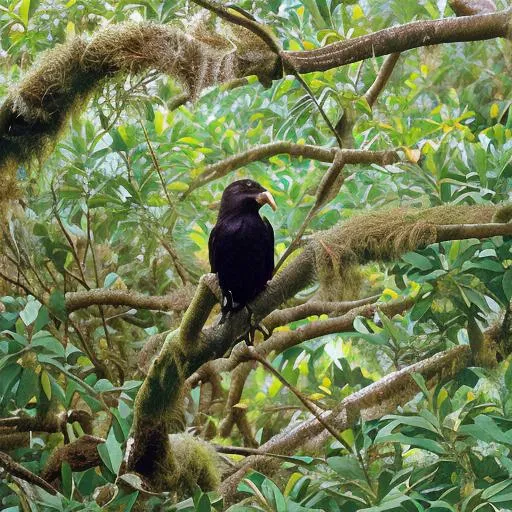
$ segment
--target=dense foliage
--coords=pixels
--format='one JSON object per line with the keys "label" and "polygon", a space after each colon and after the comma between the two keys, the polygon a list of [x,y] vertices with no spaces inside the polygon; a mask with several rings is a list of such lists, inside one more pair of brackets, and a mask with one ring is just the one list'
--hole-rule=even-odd
{"label": "dense foliage", "polygon": [[[2,221],[0,328],[0,449],[37,475],[42,473],[54,450],[89,433],[101,437],[98,467],[72,471],[65,461],[52,480],[61,493],[55,496],[5,472],[0,484],[2,510],[102,510],[129,510],[136,506],[172,511],[173,494],[148,495],[133,481],[117,480],[133,416],[133,403],[146,371],[138,355],[150,336],[177,328],[199,276],[208,271],[207,244],[220,196],[227,183],[238,177],[251,176],[272,192],[280,209],[266,212],[276,232],[276,262],[297,233],[315,200],[314,192],[328,164],[281,154],[205,183],[200,178],[205,166],[258,145],[281,140],[330,147],[337,144],[312,101],[293,75],[278,80],[265,90],[254,77],[237,86],[208,88],[195,103],[176,104],[182,89],[169,77],[151,73],[106,82],[83,114],[76,113],[55,152],[40,167],[18,169],[22,196]],[[336,197],[320,209],[308,225],[306,237],[363,211],[402,206],[426,207],[447,204],[496,204],[512,200],[512,54],[509,40],[494,40],[420,48],[403,54],[373,109],[364,98],[384,59],[376,58],[304,77],[334,125],[342,115],[353,122],[354,148],[421,150],[421,158],[386,166],[354,165]],[[343,432],[344,445],[331,439],[313,455],[289,454],[278,473],[251,472],[239,487],[241,503],[229,510],[317,510],[342,511],[434,510],[487,511],[512,509],[512,372],[507,359],[493,369],[471,367],[430,390],[417,374],[418,395],[394,414],[367,421]],[[509,236],[438,243],[388,264],[372,263],[362,268],[363,283],[358,298],[380,293],[382,302],[413,296],[413,308],[391,319],[378,309],[371,318],[357,317],[350,332],[322,336],[273,355],[271,365],[321,409],[331,408],[345,397],[388,374],[445,349],[469,343],[469,337],[501,322],[512,298],[512,242]],[[184,25],[199,9],[189,2],[10,1],[0,0],[0,98],[31,68],[40,53],[77,34],[92,34],[107,23],[147,20]],[[306,50],[410,21],[454,16],[446,1],[271,1],[239,4],[272,27],[285,49]],[[219,444],[256,446],[310,414],[276,376],[260,365],[249,374],[239,406],[248,421],[250,434],[234,429],[226,438],[218,434],[231,375],[223,373],[217,404],[202,414],[198,386],[190,391],[186,413],[189,430]],[[182,305],[169,312],[95,306],[67,314],[64,294],[94,288],[138,291],[155,297],[174,293]],[[222,510],[219,494],[200,492],[175,506],[177,510]],[[62,417],[62,411],[87,411],[90,425]],[[33,428],[13,432],[9,418],[33,419]],[[316,319],[307,318],[278,329],[296,329]],[[303,300],[315,293],[314,287],[303,294]],[[35,423],[52,417],[52,425]]]}

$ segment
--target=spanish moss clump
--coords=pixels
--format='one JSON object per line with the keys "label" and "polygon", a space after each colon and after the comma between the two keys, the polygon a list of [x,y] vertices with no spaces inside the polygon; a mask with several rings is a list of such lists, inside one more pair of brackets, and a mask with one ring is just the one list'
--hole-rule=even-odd
{"label": "spanish moss clump", "polygon": [[118,75],[135,74],[155,70],[171,75],[183,85],[190,99],[195,100],[202,89],[232,79],[257,74],[261,80],[274,78],[276,57],[261,40],[245,29],[238,27],[216,33],[204,22],[200,21],[186,31],[171,26],[152,23],[124,23],[110,26],[102,30],[90,42],[78,37],[42,54],[37,64],[12,91],[0,108],[0,177],[4,185],[0,201],[12,197],[11,188],[15,184],[17,168],[37,160],[41,161],[48,155],[61,135],[68,119],[73,112],[82,110],[93,92],[106,80]]}
{"label": "spanish moss clump", "polygon": [[406,252],[417,250],[435,242],[437,238],[436,225],[471,223],[490,223],[497,210],[496,205],[446,205],[427,209],[400,208],[357,215],[345,222],[315,236],[313,245],[315,254],[317,273],[321,287],[322,297],[329,300],[352,299],[358,295],[360,280],[357,266],[373,261],[390,261],[396,259]]}

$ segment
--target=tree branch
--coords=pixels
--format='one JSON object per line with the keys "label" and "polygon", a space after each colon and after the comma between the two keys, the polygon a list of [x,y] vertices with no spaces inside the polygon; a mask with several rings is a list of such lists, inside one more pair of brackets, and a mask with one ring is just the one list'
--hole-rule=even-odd
{"label": "tree branch", "polygon": [[36,475],[18,463],[8,455],[6,453],[0,452],[0,465],[6,472],[15,477],[38,486],[42,488],[49,493],[55,495],[59,492],[51,485],[42,478]]}
{"label": "tree branch", "polygon": [[392,53],[387,57],[382,66],[375,80],[364,96],[370,108],[372,108],[376,100],[386,85],[391,75],[400,56],[400,53]]}
{"label": "tree branch", "polygon": [[105,289],[92,289],[87,291],[73,292],[68,292],[65,296],[66,308],[69,313],[77,310],[95,305],[126,306],[136,309],[145,309],[161,311],[184,311],[189,306],[192,296],[191,292],[192,288],[186,287],[185,288],[177,290],[168,295],[162,296],[151,296],[132,291]]}
{"label": "tree branch", "polygon": [[370,58],[401,52],[423,46],[428,46],[443,43],[475,41],[502,37],[506,38],[510,37],[510,22],[512,14],[512,10],[508,9],[496,13],[438,20],[418,21],[382,30],[371,34],[348,40],[335,43],[315,50],[298,52],[282,52],[281,56],[286,70],[286,66],[289,62],[292,69],[302,73],[317,71],[324,71],[347,64]]}
{"label": "tree branch", "polygon": [[494,236],[508,236],[512,235],[512,222],[507,223],[470,224],[439,225],[436,227],[438,242],[444,241],[474,238],[480,239],[487,238]]}
{"label": "tree branch", "polygon": [[85,435],[72,442],[54,450],[48,459],[45,467],[42,473],[42,477],[48,482],[52,482],[59,476],[61,468],[63,462],[67,462],[73,471],[83,471],[101,464],[101,458],[98,451],[98,445],[105,443],[104,439],[90,435]]}
{"label": "tree branch", "polygon": [[[350,395],[331,411],[323,412],[322,417],[327,420],[332,427],[340,431],[353,427],[361,417],[367,420],[378,418],[395,410],[397,406],[405,403],[416,395],[419,390],[411,375],[419,372],[425,379],[430,387],[441,380],[452,378],[462,369],[471,363],[472,355],[469,346],[465,345],[456,347],[425,360],[388,375],[380,380]],[[281,454],[292,453],[300,447],[304,448],[314,438],[322,434],[324,426],[315,417],[288,428],[262,445],[258,450]],[[256,470],[263,468],[268,461],[262,456],[249,456],[243,463],[236,472],[224,481],[221,487],[221,492],[226,496],[232,496],[236,491],[236,487],[249,468]],[[323,438],[316,441],[323,442]]]}
{"label": "tree branch", "polygon": [[[375,313],[375,304],[367,304],[352,309],[343,315],[338,317],[315,321],[291,331],[280,331],[273,334],[266,340],[259,344],[256,349],[261,356],[265,357],[272,352],[278,354],[287,349],[309,340],[322,336],[335,333],[353,331],[353,322],[357,316],[370,317]],[[243,362],[243,353],[234,349],[230,357],[211,361],[206,364],[214,366],[206,371],[226,372],[231,371]],[[380,305],[380,309],[388,316],[399,314],[408,309],[414,304],[414,300],[409,298]],[[202,368],[197,372],[191,375],[187,381],[191,387],[195,386],[204,376]]]}
{"label": "tree branch", "polygon": [[293,322],[304,319],[311,316],[318,316],[325,314],[338,316],[343,313],[348,312],[349,310],[375,302],[379,299],[380,295],[375,295],[366,298],[352,301],[342,301],[338,302],[320,301],[315,300],[307,302],[301,305],[274,311],[263,320],[264,325],[270,332],[277,327]]}
{"label": "tree branch", "polygon": [[194,190],[212,181],[223,177],[234,170],[254,162],[266,159],[279,154],[288,154],[293,157],[302,157],[329,163],[334,161],[336,154],[340,154],[345,164],[367,164],[374,163],[380,165],[388,165],[400,161],[402,158],[398,152],[393,150],[387,151],[377,151],[346,149],[340,150],[336,148],[324,148],[319,146],[299,144],[285,141],[281,141],[258,146],[247,151],[227,158],[217,163],[206,166],[200,176],[190,186],[183,196],[185,198]]}

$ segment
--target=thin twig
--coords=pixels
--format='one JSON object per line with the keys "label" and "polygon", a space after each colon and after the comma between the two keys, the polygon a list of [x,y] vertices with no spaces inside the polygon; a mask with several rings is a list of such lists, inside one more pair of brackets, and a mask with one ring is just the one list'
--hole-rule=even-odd
{"label": "thin twig", "polygon": [[370,108],[372,108],[377,98],[381,92],[384,88],[389,79],[396,64],[400,56],[400,53],[392,53],[386,58],[373,83],[367,91],[365,95],[365,98]]}
{"label": "thin twig", "polygon": [[81,283],[87,290],[91,288],[88,286],[78,254],[74,244],[61,219],[58,209],[58,202],[54,186],[53,180],[50,186],[54,205],[54,212],[58,223],[60,228],[64,235],[68,243],[72,253],[74,259],[77,265],[81,278]]}
{"label": "thin twig", "polygon": [[57,495],[58,491],[53,486],[37,475],[36,475],[23,466],[18,463],[4,452],[0,452],[0,466],[2,466],[6,472],[15,477],[38,486],[42,488],[53,495]]}
{"label": "thin twig", "polygon": [[373,491],[374,489],[373,482],[370,477],[365,463],[359,450],[357,450],[356,446],[352,447],[318,412],[316,407],[297,389],[283,377],[281,373],[276,370],[271,364],[252,347],[247,347],[248,355],[251,358],[257,361],[271,373],[287,388],[291,391],[322,425],[349,453],[354,453],[358,459],[369,487]]}

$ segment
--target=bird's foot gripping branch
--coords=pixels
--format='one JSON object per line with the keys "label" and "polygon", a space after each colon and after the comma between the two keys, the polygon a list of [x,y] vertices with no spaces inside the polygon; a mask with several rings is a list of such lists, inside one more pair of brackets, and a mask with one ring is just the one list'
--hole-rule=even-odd
{"label": "bird's foot gripping branch", "polygon": [[[193,300],[184,317],[180,328],[168,336],[158,356],[154,361],[136,399],[132,432],[127,451],[126,471],[139,473],[153,489],[189,490],[199,481],[205,490],[216,486],[219,478],[217,457],[204,444],[183,436],[173,435],[184,430],[183,399],[188,380],[204,363],[223,357],[246,328],[248,319],[247,311],[243,309],[231,315],[223,324],[210,327],[204,327],[221,294],[214,273],[202,277]],[[250,305],[257,319],[262,319],[319,277],[325,284],[325,278],[331,275],[326,293],[335,294],[333,283],[340,287],[336,292],[342,296],[345,279],[351,279],[358,266],[369,261],[390,261],[408,251],[422,248],[431,243],[447,240],[512,234],[512,223],[508,223],[510,215],[501,215],[505,210],[495,206],[455,206],[450,205],[422,210],[399,209],[359,216],[324,233],[319,234],[268,284],[266,288]],[[339,331],[341,323],[335,318],[313,323],[311,328],[298,332],[286,347],[323,335]],[[233,349],[224,369],[232,369],[247,359],[244,347]],[[272,335],[258,350],[266,344],[277,350],[279,345]],[[506,223],[495,223],[498,219]]]}

